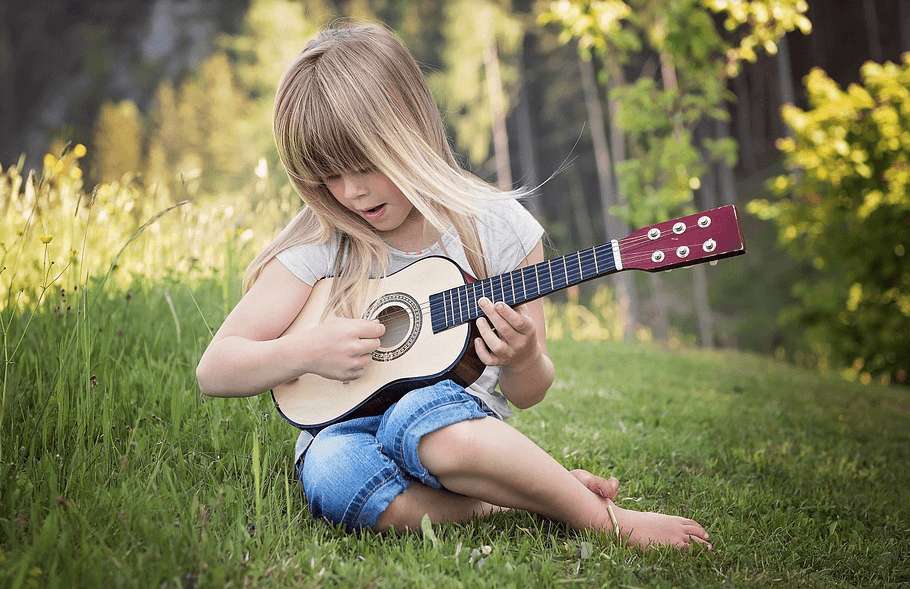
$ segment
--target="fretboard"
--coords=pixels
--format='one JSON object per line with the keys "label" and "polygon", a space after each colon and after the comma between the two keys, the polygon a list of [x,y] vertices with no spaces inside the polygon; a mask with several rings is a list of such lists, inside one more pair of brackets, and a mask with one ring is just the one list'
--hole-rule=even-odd
{"label": "fretboard", "polygon": [[494,302],[502,301],[511,306],[520,305],[568,287],[622,270],[616,240],[519,269],[514,271],[433,294],[429,297],[432,329],[436,333],[474,320],[483,315],[477,302],[482,298],[486,298]]}

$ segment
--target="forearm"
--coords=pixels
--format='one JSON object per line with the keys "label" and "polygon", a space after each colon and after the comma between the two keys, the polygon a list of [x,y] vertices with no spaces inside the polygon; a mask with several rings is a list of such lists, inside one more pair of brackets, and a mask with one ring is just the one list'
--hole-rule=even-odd
{"label": "forearm", "polygon": [[523,409],[533,406],[541,401],[552,384],[555,371],[552,361],[545,352],[540,352],[538,355],[523,364],[503,367],[500,377],[499,386],[504,396],[515,406]]}
{"label": "forearm", "polygon": [[255,341],[235,336],[225,338],[213,343],[205,352],[197,368],[197,379],[202,393],[209,396],[226,397],[240,397],[256,395],[268,390],[277,385],[300,376],[305,370],[292,361],[287,344],[282,338],[264,341]]}

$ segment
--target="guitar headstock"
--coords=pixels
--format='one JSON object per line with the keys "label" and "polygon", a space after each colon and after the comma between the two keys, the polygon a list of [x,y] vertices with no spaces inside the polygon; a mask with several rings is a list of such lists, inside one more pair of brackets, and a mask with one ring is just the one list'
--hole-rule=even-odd
{"label": "guitar headstock", "polygon": [[734,204],[721,207],[663,222],[639,229],[624,239],[618,241],[623,268],[656,271],[671,269],[743,254],[746,250]]}

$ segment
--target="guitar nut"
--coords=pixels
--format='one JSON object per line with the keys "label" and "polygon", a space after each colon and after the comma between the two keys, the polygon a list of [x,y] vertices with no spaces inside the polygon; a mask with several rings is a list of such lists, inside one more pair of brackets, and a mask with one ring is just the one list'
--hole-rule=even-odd
{"label": "guitar nut", "polygon": [[703,245],[703,249],[706,253],[710,253],[715,250],[717,245],[715,239],[708,239]]}
{"label": "guitar nut", "polygon": [[699,218],[697,223],[700,228],[707,228],[711,223],[711,218],[705,215]]}
{"label": "guitar nut", "polygon": [[654,240],[658,239],[660,237],[661,233],[659,229],[655,227],[649,230],[647,235],[649,239]]}
{"label": "guitar nut", "polygon": [[686,229],[686,225],[682,222],[678,222],[674,224],[672,229],[674,233],[678,235],[683,233]]}
{"label": "guitar nut", "polygon": [[656,251],[651,254],[651,260],[656,263],[659,263],[663,261],[665,256],[664,255],[663,251],[659,250]]}
{"label": "guitar nut", "polygon": [[686,246],[680,246],[676,251],[677,256],[681,258],[684,258],[688,256],[690,252],[689,248]]}

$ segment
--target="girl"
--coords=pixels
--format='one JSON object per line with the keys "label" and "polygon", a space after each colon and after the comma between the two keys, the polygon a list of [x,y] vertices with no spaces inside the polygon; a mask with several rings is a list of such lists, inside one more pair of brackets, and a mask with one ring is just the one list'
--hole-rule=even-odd
{"label": "girl", "polygon": [[[542,228],[516,200],[524,191],[501,193],[460,169],[448,145],[441,117],[416,62],[394,35],[383,26],[345,24],[317,35],[285,72],[275,99],[274,132],[282,163],[304,202],[303,210],[251,264],[245,276],[246,294],[218,330],[200,361],[196,374],[203,394],[217,396],[251,396],[306,374],[351,383],[363,374],[386,329],[381,323],[360,318],[369,278],[390,274],[424,256],[443,254],[455,260],[466,274],[479,279],[543,261]],[[541,401],[553,381],[554,369],[546,351],[544,316],[540,300],[515,308],[485,299],[480,304],[486,316],[476,321],[480,336],[472,343],[487,370],[466,389],[449,380],[409,392],[381,415],[351,419],[299,434],[296,467],[312,514],[355,529],[417,529],[425,513],[433,522],[460,521],[506,509],[527,510],[565,522],[574,527],[613,530],[635,547],[666,544],[684,548],[694,542],[710,547],[706,530],[692,519],[622,509],[614,504],[619,484],[580,470],[570,472],[504,420],[511,414],[509,404],[525,409]],[[284,333],[307,302],[316,280],[334,276],[329,297],[330,318],[312,328]]]}

